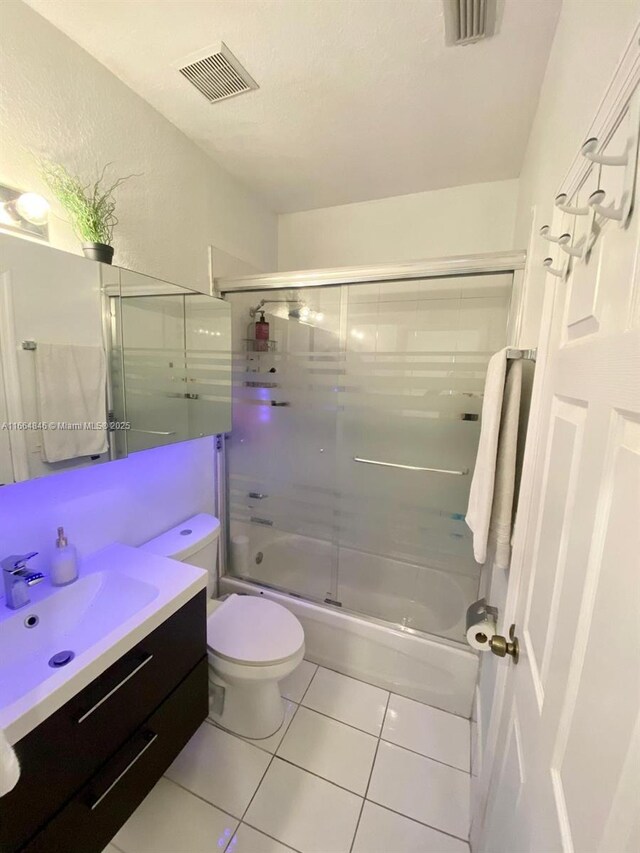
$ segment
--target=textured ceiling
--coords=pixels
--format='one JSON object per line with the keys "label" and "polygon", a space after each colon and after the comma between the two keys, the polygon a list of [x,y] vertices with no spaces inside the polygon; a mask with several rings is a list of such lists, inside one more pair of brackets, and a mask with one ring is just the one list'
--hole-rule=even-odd
{"label": "textured ceiling", "polygon": [[[223,165],[266,199],[275,211],[288,212],[518,176],[562,0],[498,0],[499,34],[483,42],[465,47],[444,47],[442,0],[104,0],[27,0],[28,4],[83,47]],[[259,90],[210,105],[176,70],[175,63],[210,45],[216,51],[223,40],[260,85]]]}

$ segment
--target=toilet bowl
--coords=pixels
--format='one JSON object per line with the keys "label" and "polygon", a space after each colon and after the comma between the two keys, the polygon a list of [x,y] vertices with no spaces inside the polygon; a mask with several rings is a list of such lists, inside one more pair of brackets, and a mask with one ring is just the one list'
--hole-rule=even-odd
{"label": "toilet bowl", "polygon": [[220,527],[219,520],[203,512],[138,547],[208,570],[207,649],[209,669],[210,716],[221,726],[239,735],[253,739],[267,738],[278,730],[284,719],[284,700],[280,697],[279,682],[293,671],[303,659],[305,649],[303,628],[297,618],[281,605],[261,597],[234,594],[220,601],[209,597],[215,593],[217,566],[217,543]]}
{"label": "toilet bowl", "polygon": [[237,734],[253,739],[267,738],[276,732],[283,723],[285,705],[280,693],[279,682],[293,671],[303,659],[305,650],[303,629],[296,617],[279,604],[260,597],[233,594],[223,601],[210,601],[207,627],[210,691],[210,716],[221,726]]}

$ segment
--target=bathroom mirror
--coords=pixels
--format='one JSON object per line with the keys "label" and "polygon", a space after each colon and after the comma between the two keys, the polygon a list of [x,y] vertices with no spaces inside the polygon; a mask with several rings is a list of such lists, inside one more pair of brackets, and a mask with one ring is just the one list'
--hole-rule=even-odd
{"label": "bathroom mirror", "polygon": [[125,269],[119,269],[118,298],[110,300],[110,331],[112,358],[113,411],[115,422],[126,421],[127,431],[117,431],[116,443],[125,438],[129,452],[228,431],[231,427],[231,332],[230,305],[225,301]]}
{"label": "bathroom mirror", "polygon": [[222,300],[122,268],[109,266],[12,235],[0,234],[0,484],[7,484],[124,457],[131,452],[230,430],[231,420],[230,306]]}

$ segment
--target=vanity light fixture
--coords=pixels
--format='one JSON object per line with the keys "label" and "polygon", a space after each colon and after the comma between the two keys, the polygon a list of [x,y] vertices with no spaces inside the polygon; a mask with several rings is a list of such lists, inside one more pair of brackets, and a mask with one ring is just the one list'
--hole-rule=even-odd
{"label": "vanity light fixture", "polygon": [[48,220],[50,207],[48,201],[42,196],[33,192],[24,192],[8,186],[0,184],[0,228],[45,240],[49,240],[48,227]]}

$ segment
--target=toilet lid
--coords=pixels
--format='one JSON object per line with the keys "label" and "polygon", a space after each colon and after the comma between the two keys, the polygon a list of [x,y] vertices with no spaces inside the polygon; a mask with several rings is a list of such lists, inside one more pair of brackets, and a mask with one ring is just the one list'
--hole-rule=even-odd
{"label": "toilet lid", "polygon": [[207,642],[211,651],[228,659],[253,664],[273,664],[291,657],[296,654],[304,643],[304,632],[298,619],[284,607],[262,597],[232,594],[207,620]]}

